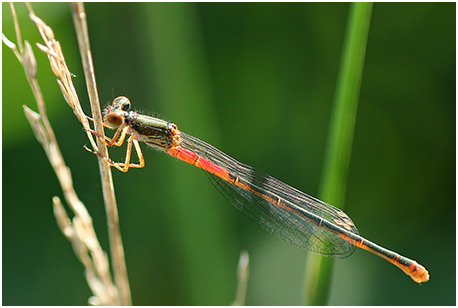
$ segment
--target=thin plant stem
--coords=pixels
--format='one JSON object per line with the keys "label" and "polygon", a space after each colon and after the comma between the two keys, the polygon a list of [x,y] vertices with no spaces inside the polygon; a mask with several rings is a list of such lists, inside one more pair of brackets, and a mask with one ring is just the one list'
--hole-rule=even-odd
{"label": "thin plant stem", "polygon": [[[125,268],[124,256],[120,239],[118,220],[115,201],[110,204],[109,231],[111,236],[115,238],[116,253],[115,274],[117,278],[117,287],[113,284],[109,267],[108,257],[102,249],[98,240],[92,223],[92,219],[83,203],[79,199],[74,189],[69,166],[66,166],[53,131],[46,114],[45,102],[36,77],[37,73],[36,63],[31,46],[27,41],[22,45],[19,25],[13,5],[11,4],[12,11],[19,48],[2,34],[2,39],[6,46],[12,49],[19,61],[24,67],[25,72],[38,106],[39,114],[24,105],[24,111],[38,140],[43,147],[56,174],[63,191],[65,199],[76,216],[71,220],[68,216],[59,198],[53,196],[53,209],[59,228],[72,244],[76,255],[85,268],[85,276],[94,295],[88,301],[94,305],[131,305],[130,293]],[[52,71],[56,75],[58,84],[66,101],[85,129],[90,142],[95,149],[99,150],[93,138],[87,118],[82,109],[65,60],[59,42],[55,39],[53,30],[34,14],[31,4],[26,4],[29,11],[29,16],[36,25],[45,45],[37,43],[38,48],[47,54]],[[85,73],[90,72],[89,77],[91,102],[98,102],[95,86],[95,78],[93,74],[92,63],[85,65]],[[89,45],[82,45],[88,51]],[[122,271],[122,265],[124,265],[124,277]],[[83,11],[79,9],[80,17]],[[114,188],[110,180],[111,189]]]}
{"label": "thin plant stem", "polygon": [[[347,28],[333,109],[330,123],[329,134],[326,147],[319,197],[329,203],[343,208],[346,188],[346,182],[350,160],[354,129],[365,55],[372,8],[372,3],[353,3],[351,7]],[[304,295],[306,303],[310,305],[325,305],[328,299],[332,274],[333,260],[329,258],[325,258],[315,254],[310,254],[307,260],[304,284]]]}
{"label": "thin plant stem", "polygon": [[[132,305],[123,247],[119,225],[119,219],[110,166],[104,160],[99,158],[99,167],[101,175],[102,188],[107,216],[110,243],[115,281],[119,291],[121,305]],[[90,48],[86,17],[83,3],[74,3],[72,7],[73,9],[73,17],[77,35],[80,52],[82,59],[86,82],[88,89],[95,130],[100,136],[104,136],[101,112],[94,70]],[[101,140],[97,139],[99,151],[104,157],[108,157],[108,153],[106,145]]]}
{"label": "thin plant stem", "polygon": [[237,291],[235,299],[232,305],[235,306],[241,306],[245,305],[246,294],[248,281],[249,277],[249,255],[247,251],[243,250],[240,255],[237,271],[237,276],[238,280]]}

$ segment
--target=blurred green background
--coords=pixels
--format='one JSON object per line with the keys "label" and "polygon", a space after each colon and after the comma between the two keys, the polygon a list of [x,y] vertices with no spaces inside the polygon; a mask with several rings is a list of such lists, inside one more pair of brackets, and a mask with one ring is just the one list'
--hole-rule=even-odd
{"label": "blurred green background", "polygon": [[[230,155],[312,195],[317,194],[349,4],[251,4],[247,3],[219,4],[105,4],[87,3],[86,7],[94,62],[101,101],[108,104],[117,95],[128,95],[136,109],[177,123],[180,129],[216,146]],[[423,264],[431,274],[431,281],[419,286],[398,269],[374,255],[358,250],[350,258],[336,260],[329,305],[455,305],[456,291],[455,122],[455,3],[388,4],[376,3],[373,8],[345,204],[345,209],[363,236]],[[236,287],[236,268],[240,251],[245,248],[250,254],[250,277],[247,293],[247,305],[300,305],[305,262],[308,253],[290,245],[265,232],[229,204],[212,186],[201,170],[143,146],[147,167],[124,174],[113,170],[128,271],[134,305],[227,305],[234,299]],[[52,195],[63,195],[42,148],[34,137],[22,109],[22,104],[37,109],[22,68],[11,51],[2,45],[3,224],[3,305],[85,305],[90,294],[81,265],[55,223],[51,203]],[[96,158],[82,148],[89,141],[62,96],[49,67],[46,57],[34,47],[38,63],[38,78],[47,103],[48,113],[67,164],[71,169],[76,190],[90,212],[103,247],[108,250],[106,223]],[[36,4],[36,13],[53,28],[62,47],[85,111],[90,113],[69,4]],[[16,4],[23,37],[33,43],[41,40],[22,4]],[[3,2],[2,30],[9,39],[16,41],[9,6]],[[122,159],[125,148],[110,151],[112,157]]]}

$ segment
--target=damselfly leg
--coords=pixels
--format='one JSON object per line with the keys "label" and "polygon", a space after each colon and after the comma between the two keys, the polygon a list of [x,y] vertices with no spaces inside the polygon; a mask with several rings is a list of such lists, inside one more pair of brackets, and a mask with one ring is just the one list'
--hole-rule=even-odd
{"label": "damselfly leg", "polygon": [[[108,163],[111,166],[123,172],[127,172],[131,168],[143,168],[145,165],[145,163],[142,152],[137,140],[135,139],[135,135],[131,135],[127,142],[127,148],[126,155],[124,163],[115,162],[109,158],[102,155],[100,152],[94,151],[85,146],[84,147],[86,150],[98,156]],[[117,130],[112,138],[105,136],[105,139],[97,133],[91,129],[88,130],[109,147],[115,146],[120,147],[123,145],[125,138],[129,128],[128,126],[120,126]],[[131,163],[130,162],[132,152],[132,144],[134,145],[139,160],[139,164]],[[110,128],[111,127],[105,124],[103,125]]]}

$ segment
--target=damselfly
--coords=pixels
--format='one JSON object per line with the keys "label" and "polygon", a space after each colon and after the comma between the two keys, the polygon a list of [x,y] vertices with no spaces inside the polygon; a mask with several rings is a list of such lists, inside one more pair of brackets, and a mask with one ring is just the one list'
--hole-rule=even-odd
{"label": "damselfly", "polygon": [[[217,189],[238,209],[265,229],[292,244],[326,256],[345,258],[351,255],[357,246],[381,257],[400,268],[416,282],[421,283],[429,280],[429,273],[425,268],[416,262],[379,246],[360,236],[352,220],[341,210],[294,188],[274,178],[236,160],[212,146],[194,137],[181,132],[175,124],[159,119],[130,111],[131,104],[128,98],[121,96],[114,99],[113,103],[104,110],[104,126],[117,130],[112,138],[103,138],[91,130],[96,136],[109,146],[121,146],[129,133],[125,163],[117,163],[95,151],[85,148],[103,159],[111,166],[123,172],[127,172],[129,168],[141,168],[146,165],[139,145],[139,141],[204,170]],[[131,163],[132,146],[134,146],[140,163]]]}

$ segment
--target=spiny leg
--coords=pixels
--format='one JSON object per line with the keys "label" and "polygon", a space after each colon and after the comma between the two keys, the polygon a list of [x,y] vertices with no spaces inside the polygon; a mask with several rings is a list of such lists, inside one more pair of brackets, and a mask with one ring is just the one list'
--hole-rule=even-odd
{"label": "spiny leg", "polygon": [[[139,159],[139,163],[137,167],[133,167],[135,168],[143,168],[145,165],[145,163],[143,155],[139,144],[137,140],[135,139],[133,139],[133,144],[134,144],[138,159]],[[132,167],[134,166],[130,166]]]}
{"label": "spiny leg", "polygon": [[[114,145],[120,147],[123,143],[126,136],[129,127],[124,125],[119,127],[112,138],[110,138],[106,136],[104,138],[98,134],[98,133],[91,129],[84,129],[92,133],[100,140],[110,147]],[[115,140],[119,137],[118,141]],[[120,133],[121,135],[119,138]]]}
{"label": "spiny leg", "polygon": [[[128,141],[128,145],[126,155],[126,159],[124,163],[115,163],[119,166],[123,166],[124,168],[127,164],[129,167],[136,168],[143,168],[145,165],[144,157],[143,156],[140,146],[138,142],[135,138],[134,136],[131,136]],[[136,164],[130,163],[132,144],[132,142],[135,147],[136,152],[139,160],[139,164]],[[127,158],[129,155],[129,161]],[[130,147],[129,145],[130,142]]]}
{"label": "spiny leg", "polygon": [[[118,163],[104,156],[100,153],[92,150],[84,146],[85,149],[90,152],[97,155],[105,161],[111,166],[123,172],[127,172],[129,168],[142,168],[146,165],[138,142],[132,134],[128,141],[125,162],[123,163]],[[139,164],[130,163],[131,154],[132,150],[132,144],[134,144],[137,155],[139,159]]]}

